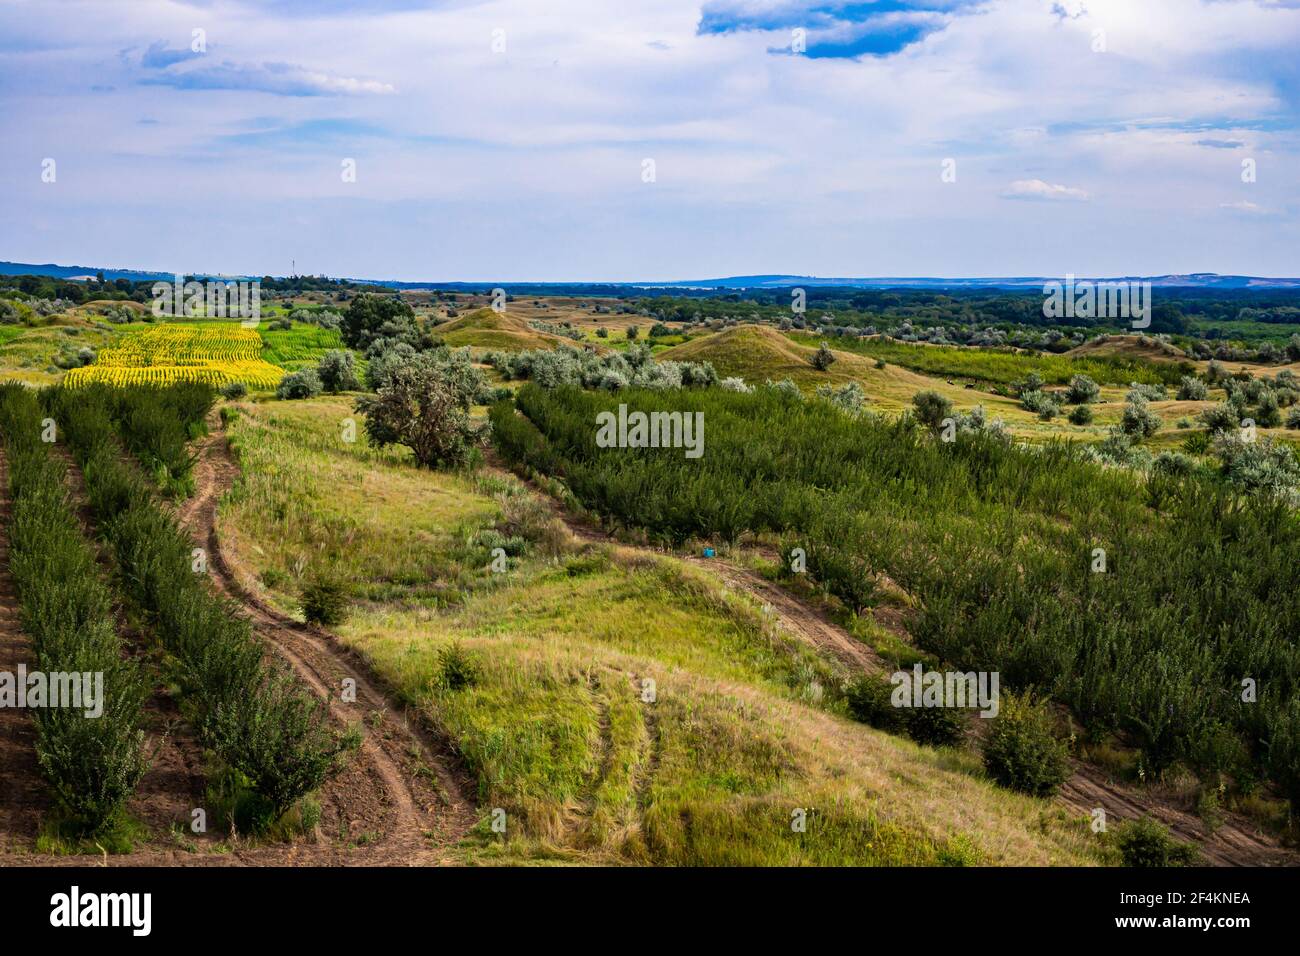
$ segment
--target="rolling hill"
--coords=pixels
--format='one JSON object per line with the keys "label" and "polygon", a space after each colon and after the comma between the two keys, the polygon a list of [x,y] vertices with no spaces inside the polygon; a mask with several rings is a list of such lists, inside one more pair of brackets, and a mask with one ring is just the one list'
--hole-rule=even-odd
{"label": "rolling hill", "polygon": [[489,308],[484,308],[437,325],[433,330],[447,345],[455,348],[468,347],[489,350],[518,351],[552,348],[567,342],[565,338],[536,330],[523,319],[506,313],[498,313]]}

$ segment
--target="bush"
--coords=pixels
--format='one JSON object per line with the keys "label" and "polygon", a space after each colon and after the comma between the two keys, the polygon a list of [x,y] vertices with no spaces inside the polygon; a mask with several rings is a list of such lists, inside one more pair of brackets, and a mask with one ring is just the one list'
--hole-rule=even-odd
{"label": "bush", "polygon": [[984,767],[994,780],[1007,788],[1042,797],[1051,796],[1069,775],[1068,749],[1065,743],[1057,738],[1051,713],[1045,703],[1029,695],[1020,696],[1007,694],[1001,698],[999,715],[992,719],[992,726],[982,745]]}
{"label": "bush", "polygon": [[315,369],[305,369],[285,375],[279,384],[276,391],[277,398],[282,400],[312,398],[320,394],[323,388],[322,383]]}
{"label": "bush", "polygon": [[355,361],[352,352],[344,350],[331,350],[324,355],[318,363],[316,371],[323,389],[331,393],[355,390],[359,388],[360,384],[355,371]]}
{"label": "bush", "polygon": [[917,706],[903,709],[906,732],[917,743],[933,746],[954,746],[962,741],[966,727],[966,711],[959,708],[942,706],[938,707]]}
{"label": "bush", "polygon": [[810,360],[810,362],[815,369],[819,371],[827,371],[836,360],[834,355],[825,342],[823,341]]}
{"label": "bush", "polygon": [[859,677],[845,687],[845,698],[849,714],[854,719],[881,730],[896,732],[903,727],[904,713],[892,704],[891,697],[894,687],[888,680],[880,676],[868,674]]}
{"label": "bush", "polygon": [[238,400],[244,398],[248,393],[248,388],[245,382],[239,381],[235,381],[224,384],[221,389],[222,396],[228,400]]}
{"label": "bush", "polygon": [[435,686],[441,690],[454,692],[474,685],[479,681],[480,671],[476,658],[458,642],[453,642],[437,651],[437,673],[435,677]]}
{"label": "bush", "polygon": [[1286,417],[1285,424],[1288,429],[1300,429],[1300,405],[1290,409]]}
{"label": "bush", "polygon": [[1162,423],[1161,417],[1150,409],[1146,401],[1132,395],[1126,403],[1122,417],[1120,427],[1123,433],[1138,440],[1154,435],[1160,428]]}
{"label": "bush", "polygon": [[1020,396],[1022,407],[1037,414],[1047,420],[1059,413],[1059,406],[1050,395],[1039,390],[1023,391]]}
{"label": "bush", "polygon": [[346,618],[348,603],[348,593],[346,588],[341,582],[319,578],[309,582],[302,590],[300,602],[304,618],[308,623],[330,627],[341,625]]}
{"label": "bush", "polygon": [[1090,407],[1084,403],[1076,406],[1069,414],[1068,419],[1073,425],[1084,426],[1091,424],[1094,419],[1094,415]]}
{"label": "bush", "polygon": [[1096,381],[1086,375],[1076,374],[1070,380],[1067,392],[1067,404],[1087,404],[1096,400],[1100,393],[1100,387]]}
{"label": "bush", "polygon": [[1239,427],[1241,418],[1240,409],[1234,404],[1230,402],[1223,402],[1211,408],[1203,410],[1198,417],[1212,435],[1230,431]]}
{"label": "bush", "polygon": [[915,416],[921,424],[933,431],[938,431],[945,419],[951,417],[952,411],[952,403],[938,392],[931,390],[925,390],[914,394],[912,401]]}
{"label": "bush", "polygon": [[1197,862],[1199,852],[1190,844],[1173,839],[1165,826],[1147,817],[1143,817],[1136,820],[1127,822],[1117,828],[1117,843],[1125,866],[1138,868],[1191,866]]}
{"label": "bush", "polygon": [[1201,401],[1208,399],[1208,386],[1204,381],[1194,376],[1184,376],[1181,380],[1176,396],[1178,400]]}

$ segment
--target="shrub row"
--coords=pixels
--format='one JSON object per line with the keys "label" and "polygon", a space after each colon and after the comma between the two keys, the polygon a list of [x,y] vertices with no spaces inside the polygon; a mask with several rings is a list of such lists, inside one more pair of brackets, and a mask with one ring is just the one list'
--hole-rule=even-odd
{"label": "shrub row", "polygon": [[[745,394],[716,389],[605,394],[564,387],[546,391],[529,383],[518,392],[519,416],[507,402],[491,408],[495,441],[507,458],[563,479],[582,504],[677,544],[695,536],[734,539],[744,532],[773,532],[806,551],[808,571],[854,609],[874,603],[878,576],[885,575],[922,600],[911,627],[916,644],[964,670],[1000,670],[1004,687],[1040,687],[1071,706],[1092,733],[1121,732],[1145,752],[1147,765],[1158,772],[1180,761],[1205,776],[1231,775],[1246,789],[1267,774],[1300,806],[1300,660],[1300,520],[1283,499],[1267,494],[1241,495],[1222,483],[1158,470],[1142,477],[1092,463],[1078,445],[1012,446],[980,432],[960,433],[955,442],[940,442],[910,420],[844,416],[824,402],[796,402],[769,388]],[[622,402],[632,410],[704,412],[704,457],[687,460],[680,449],[596,447],[595,415]]]}
{"label": "shrub row", "polygon": [[109,590],[100,578],[93,551],[84,536],[65,490],[66,467],[50,453],[51,445],[42,440],[42,418],[35,395],[21,385],[0,385],[0,429],[7,457],[13,506],[10,527],[10,568],[19,596],[21,622],[34,647],[34,668],[49,676],[58,673],[102,675],[102,712],[97,717],[82,694],[87,707],[33,707],[38,761],[74,830],[96,832],[115,819],[148,767],[143,707],[149,688],[140,667],[127,659],[115,629]]}
{"label": "shrub row", "polygon": [[327,704],[301,687],[283,668],[267,661],[262,644],[235,606],[212,591],[205,581],[203,557],[169,511],[160,507],[147,483],[120,457],[114,435],[114,416],[120,424],[143,420],[130,405],[138,399],[151,416],[168,408],[173,422],[198,412],[190,394],[165,390],[130,392],[110,397],[91,389],[50,391],[46,397],[53,416],[65,425],[66,434],[85,475],[90,501],[100,527],[116,554],[128,596],[147,614],[175,667],[196,729],[202,739],[225,763],[243,773],[265,801],[269,820],[276,818],[301,797],[318,788],[339,764],[343,753],[357,744],[356,733],[339,734],[330,727]]}

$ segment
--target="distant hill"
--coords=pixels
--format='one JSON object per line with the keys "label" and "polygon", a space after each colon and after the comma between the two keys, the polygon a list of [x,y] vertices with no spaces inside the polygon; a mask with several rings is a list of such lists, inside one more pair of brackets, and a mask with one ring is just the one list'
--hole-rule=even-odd
{"label": "distant hill", "polygon": [[1088,341],[1070,350],[1064,354],[1072,358],[1082,358],[1112,356],[1160,361],[1181,361],[1188,360],[1189,356],[1182,350],[1175,346],[1148,338],[1134,335],[1102,335]]}
{"label": "distant hill", "polygon": [[[414,281],[348,277],[349,282],[406,289],[433,288],[482,292],[498,286],[519,294],[620,295],[655,289],[727,289],[731,290],[802,287],[835,287],[873,289],[977,289],[1040,290],[1047,281],[1061,281],[1064,276],[950,277],[823,277],[782,274],[762,274],[688,280],[605,282],[575,281],[549,282],[473,282],[426,280]],[[1077,277],[1091,281],[1148,281],[1156,288],[1192,288],[1232,290],[1300,289],[1300,278],[1221,275],[1212,272],[1153,276]],[[0,262],[0,275],[32,274],[67,278],[103,272],[106,279],[123,278],[138,281],[172,278],[172,272],[105,268],[92,266]],[[198,274],[202,277],[234,279],[257,277]]]}
{"label": "distant hill", "polygon": [[489,308],[484,308],[437,325],[432,330],[449,346],[457,348],[466,346],[484,349],[507,351],[519,351],[554,348],[561,344],[577,345],[562,337],[534,329],[524,319],[508,314],[500,314]]}

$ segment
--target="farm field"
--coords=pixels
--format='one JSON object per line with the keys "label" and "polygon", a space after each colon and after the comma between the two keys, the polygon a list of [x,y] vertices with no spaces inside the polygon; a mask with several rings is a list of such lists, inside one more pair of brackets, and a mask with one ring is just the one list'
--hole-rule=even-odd
{"label": "farm field", "polygon": [[196,382],[212,385],[241,381],[254,389],[271,389],[278,383],[283,371],[262,358],[262,339],[256,330],[243,328],[234,323],[194,325],[169,324],[127,334],[112,346],[101,349],[93,365],[71,370],[65,379],[69,388],[98,383],[120,386],[143,385],[169,385],[181,382]]}

